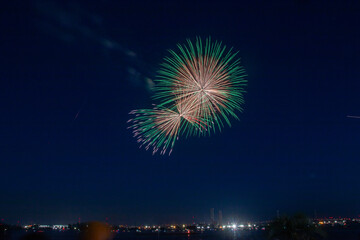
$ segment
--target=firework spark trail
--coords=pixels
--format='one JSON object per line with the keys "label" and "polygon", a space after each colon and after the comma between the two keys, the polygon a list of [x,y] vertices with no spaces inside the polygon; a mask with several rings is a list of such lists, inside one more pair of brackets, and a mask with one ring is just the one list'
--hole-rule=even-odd
{"label": "firework spark trail", "polygon": [[360,116],[353,116],[349,115],[346,117],[351,118],[359,118],[360,120]]}
{"label": "firework spark trail", "polygon": [[156,82],[154,99],[160,101],[160,104],[152,109],[135,110],[131,112],[135,117],[129,120],[135,137],[139,143],[147,149],[153,148],[153,154],[160,150],[160,154],[164,154],[169,148],[171,153],[175,142],[181,135],[186,134],[186,136],[210,134],[211,130],[215,133],[215,129],[222,130],[225,121],[231,127],[229,116],[239,119],[235,112],[243,110],[242,106],[244,102],[243,94],[247,81],[244,79],[246,75],[244,70],[240,65],[240,61],[235,59],[237,53],[231,53],[232,48],[226,52],[226,46],[222,46],[221,42],[211,42],[209,37],[203,46],[201,39],[197,38],[195,44],[188,40],[186,45],[178,45],[179,53],[169,50],[171,56],[165,58],[158,75]]}

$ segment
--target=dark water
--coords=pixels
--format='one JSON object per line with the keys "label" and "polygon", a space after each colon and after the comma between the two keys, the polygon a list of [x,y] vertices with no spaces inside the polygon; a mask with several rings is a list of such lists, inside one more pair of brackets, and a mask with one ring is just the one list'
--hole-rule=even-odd
{"label": "dark water", "polygon": [[[119,233],[115,235],[114,240],[268,240],[264,231],[237,231],[236,233],[232,232],[211,232],[205,233],[191,234],[155,233],[138,233],[134,232],[124,233]],[[331,240],[360,240],[360,229],[353,230],[351,229],[328,229],[326,232],[326,239]],[[78,234],[74,232],[48,232],[44,233],[49,237],[49,240],[78,240]],[[27,234],[24,232],[16,232],[7,237],[7,240],[20,240],[23,235]]]}

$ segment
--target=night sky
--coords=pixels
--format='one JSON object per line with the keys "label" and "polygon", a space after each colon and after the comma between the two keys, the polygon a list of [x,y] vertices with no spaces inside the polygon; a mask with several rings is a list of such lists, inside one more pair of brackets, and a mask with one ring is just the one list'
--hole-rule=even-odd
{"label": "night sky", "polygon": [[[92,220],[123,224],[187,223],[209,220],[209,209],[222,210],[225,221],[272,219],[278,210],[282,214],[302,211],[312,217],[315,210],[318,216],[356,216],[360,214],[360,119],[348,118],[347,115],[360,115],[360,4],[356,1],[260,1],[196,1],[189,3],[182,1],[99,1],[95,4],[88,1],[74,1],[36,0],[32,1],[9,1],[0,7],[0,218],[6,222],[64,224]],[[240,116],[241,121],[232,121],[233,125],[210,137],[179,139],[170,157],[155,155],[139,147],[128,128],[129,110],[152,107],[151,86],[163,57],[168,55],[167,50],[198,36],[205,38],[209,36],[237,50],[248,76],[245,110]]]}

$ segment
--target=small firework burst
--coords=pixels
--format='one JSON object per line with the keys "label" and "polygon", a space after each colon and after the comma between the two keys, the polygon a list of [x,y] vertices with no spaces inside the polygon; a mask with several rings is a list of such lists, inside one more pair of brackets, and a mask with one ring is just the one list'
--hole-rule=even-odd
{"label": "small firework burst", "polygon": [[161,106],[156,106],[152,109],[143,109],[130,111],[130,114],[135,115],[131,120],[127,121],[132,124],[129,128],[133,130],[134,137],[137,138],[137,142],[141,144],[140,149],[143,145],[147,151],[151,147],[154,154],[160,150],[160,154],[165,154],[169,147],[169,156],[171,153],[175,142],[181,134],[185,133],[187,129],[199,129],[199,131],[206,130],[206,122],[196,117],[198,115],[194,112],[198,111],[198,107],[193,105],[188,101],[178,101],[174,109],[165,108]]}

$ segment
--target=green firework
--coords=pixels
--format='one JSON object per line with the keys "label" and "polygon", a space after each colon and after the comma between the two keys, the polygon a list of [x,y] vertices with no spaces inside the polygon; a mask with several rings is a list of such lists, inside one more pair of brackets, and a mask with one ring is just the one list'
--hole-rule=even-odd
{"label": "green firework", "polygon": [[199,108],[198,117],[204,119],[208,124],[208,130],[218,128],[220,131],[226,122],[231,127],[229,115],[237,119],[236,111],[242,112],[243,108],[244,98],[243,96],[245,92],[244,88],[247,83],[245,71],[240,64],[240,60],[236,58],[237,53],[232,53],[232,49],[226,51],[226,46],[223,46],[221,42],[211,42],[210,38],[206,39],[205,44],[198,37],[194,45],[189,39],[185,45],[178,45],[178,51],[169,50],[170,56],[165,58],[157,77],[156,82],[154,99],[160,101],[160,105],[167,106],[172,106],[175,102],[184,100],[193,101]]}

